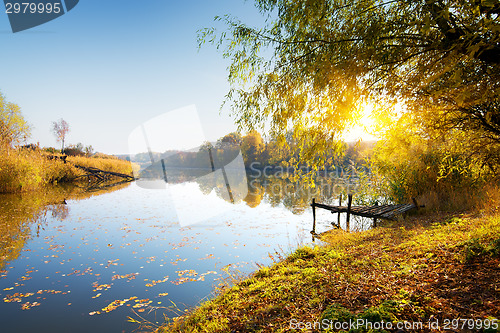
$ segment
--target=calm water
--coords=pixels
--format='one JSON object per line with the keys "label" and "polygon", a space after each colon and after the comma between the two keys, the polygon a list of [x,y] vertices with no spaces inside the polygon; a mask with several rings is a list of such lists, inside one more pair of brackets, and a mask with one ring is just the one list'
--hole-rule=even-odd
{"label": "calm water", "polygon": [[[276,251],[282,254],[291,252],[299,245],[311,241],[312,214],[309,205],[313,196],[324,202],[333,202],[345,185],[326,186],[312,190],[306,186],[281,180],[253,180],[245,196],[231,201],[220,191],[208,189],[196,182],[168,185],[163,189],[147,189],[135,183],[110,190],[91,193],[73,189],[54,190],[41,196],[33,194],[21,196],[0,195],[1,250],[0,255],[0,313],[2,332],[131,332],[139,327],[127,321],[128,316],[139,320],[139,315],[153,322],[162,322],[164,314],[171,317],[177,314],[171,310],[175,306],[178,312],[196,305],[203,299],[210,297],[213,287],[232,274],[247,274],[257,269],[257,264],[271,264]],[[329,221],[335,220],[330,213],[319,212],[317,231],[329,230]]]}

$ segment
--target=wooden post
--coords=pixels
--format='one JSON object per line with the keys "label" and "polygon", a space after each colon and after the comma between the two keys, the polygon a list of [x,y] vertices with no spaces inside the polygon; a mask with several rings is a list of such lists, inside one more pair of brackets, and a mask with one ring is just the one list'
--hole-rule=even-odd
{"label": "wooden post", "polygon": [[314,234],[315,234],[316,219],[315,208],[315,198],[312,199],[312,205],[311,203],[313,214],[313,227],[311,233]]}
{"label": "wooden post", "polygon": [[412,198],[413,203],[417,210],[419,209],[418,203],[417,202],[415,198]]}
{"label": "wooden post", "polygon": [[166,169],[164,161],[164,159],[161,159],[161,162],[163,171],[164,179],[165,183],[168,183],[167,175],[166,173]]}
{"label": "wooden post", "polygon": [[213,172],[215,171],[214,162],[212,154],[212,150],[210,147],[208,148],[211,165],[212,171]]}
{"label": "wooden post", "polygon": [[[338,221],[337,225],[339,229],[340,228],[340,224],[341,226],[340,221],[341,214],[339,211],[338,213]],[[339,208],[342,204],[342,194],[340,194],[339,199]]]}
{"label": "wooden post", "polygon": [[346,231],[350,232],[350,216],[351,210],[352,198],[352,194],[348,194],[348,204],[347,209],[346,226]]}
{"label": "wooden post", "polygon": [[[377,220],[376,216],[373,220],[373,228],[376,228],[377,226]],[[375,203],[375,206],[378,206],[379,205],[377,200]]]}

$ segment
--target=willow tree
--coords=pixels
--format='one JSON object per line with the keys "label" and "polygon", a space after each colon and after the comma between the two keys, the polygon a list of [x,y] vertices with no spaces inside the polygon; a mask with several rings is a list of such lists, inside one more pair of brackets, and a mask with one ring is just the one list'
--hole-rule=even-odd
{"label": "willow tree", "polygon": [[[364,103],[370,102],[385,106],[398,103],[404,106],[395,116],[405,113],[413,119],[412,123],[421,131],[443,136],[455,130],[469,131],[471,140],[481,142],[477,147],[491,147],[500,144],[500,26],[499,22],[500,2],[496,0],[422,0],[416,1],[380,0],[255,0],[255,4],[266,19],[261,27],[252,27],[231,16],[216,17],[226,23],[226,30],[221,32],[211,28],[202,30],[199,43],[214,42],[231,61],[228,78],[232,86],[226,97],[240,126],[249,129],[262,127],[278,136],[292,129],[300,148],[300,158],[316,165],[325,161],[326,156],[338,147],[330,143],[338,138],[358,119]],[[382,106],[376,111],[381,119],[395,115]]]}

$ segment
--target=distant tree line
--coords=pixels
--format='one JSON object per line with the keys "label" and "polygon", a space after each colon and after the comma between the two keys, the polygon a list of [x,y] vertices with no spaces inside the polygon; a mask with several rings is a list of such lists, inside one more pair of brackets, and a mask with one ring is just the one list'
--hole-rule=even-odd
{"label": "distant tree line", "polygon": [[[214,143],[206,142],[198,148],[191,151],[184,151],[170,150],[162,153],[156,152],[144,152],[132,156],[132,161],[141,164],[157,163],[162,159],[167,168],[211,168],[210,153],[216,168],[229,163],[241,153],[247,169],[256,170],[268,167],[277,167],[291,170],[298,167],[296,163],[299,153],[298,148],[294,144],[292,135],[285,137],[290,142],[285,146],[279,145],[273,137],[263,138],[261,134],[256,131],[252,131],[244,135],[234,131],[220,138]],[[329,170],[339,167],[346,168],[364,165],[369,158],[374,146],[373,141],[372,142],[344,143],[343,151],[331,151],[330,159],[326,161],[324,169]]]}

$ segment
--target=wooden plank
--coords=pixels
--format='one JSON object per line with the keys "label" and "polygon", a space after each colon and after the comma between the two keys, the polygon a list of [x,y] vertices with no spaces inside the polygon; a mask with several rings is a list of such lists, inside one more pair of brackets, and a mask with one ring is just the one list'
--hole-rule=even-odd
{"label": "wooden plank", "polygon": [[414,208],[414,205],[412,204],[405,204],[392,211],[385,214],[383,214],[387,217],[391,217],[392,218],[396,216],[397,215],[402,214]]}
{"label": "wooden plank", "polygon": [[316,203],[315,202],[315,206],[319,208],[321,208],[334,212],[345,212],[347,211],[347,207],[337,206],[329,206],[324,204]]}
{"label": "wooden plank", "polygon": [[[314,207],[316,207],[328,210],[334,213],[349,213],[349,218],[351,214],[363,217],[370,218],[376,218],[393,219],[396,215],[401,214],[416,207],[414,203],[393,205],[387,205],[361,206],[349,206],[349,202],[347,206],[331,206],[323,204],[318,203],[314,203]],[[341,202],[339,199],[339,205]],[[350,220],[346,222],[350,222]],[[352,201],[352,195],[351,198]]]}
{"label": "wooden plank", "polygon": [[374,216],[378,216],[376,217],[382,216],[382,215],[387,213],[395,209],[395,207],[393,206],[388,206],[381,208],[371,214]]}
{"label": "wooden plank", "polygon": [[368,207],[370,208],[367,212],[367,213],[371,213],[375,214],[381,210],[381,209],[385,209],[387,207],[394,206],[392,205],[378,205],[380,206],[375,205],[375,206]]}
{"label": "wooden plank", "polygon": [[353,212],[366,214],[370,209],[372,207],[368,206],[364,206],[360,207],[352,207],[351,209]]}
{"label": "wooden plank", "polygon": [[398,207],[390,211],[386,212],[382,214],[381,213],[381,217],[390,218],[392,219],[393,218],[397,215],[406,210],[403,208]]}

